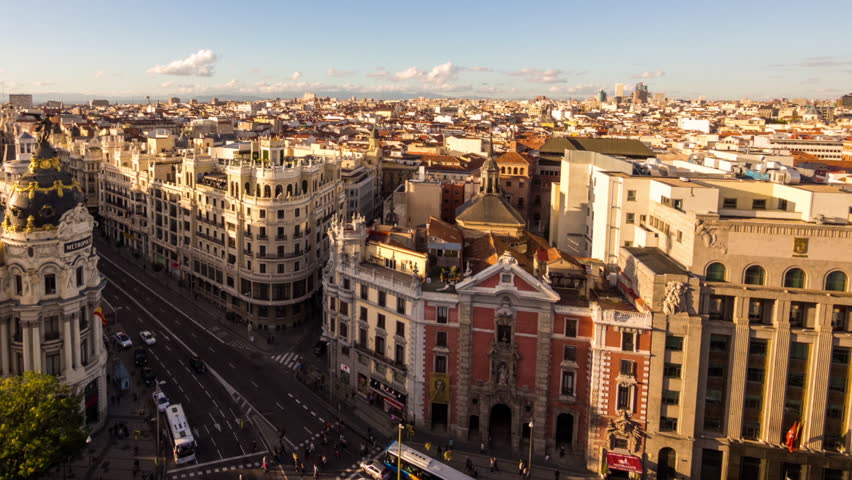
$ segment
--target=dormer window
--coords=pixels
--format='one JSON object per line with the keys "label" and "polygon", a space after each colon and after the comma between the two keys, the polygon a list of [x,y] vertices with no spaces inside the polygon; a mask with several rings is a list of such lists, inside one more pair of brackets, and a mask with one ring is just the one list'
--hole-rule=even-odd
{"label": "dormer window", "polygon": [[502,274],[501,275],[501,283],[507,284],[511,284],[513,275],[508,273],[504,273]]}

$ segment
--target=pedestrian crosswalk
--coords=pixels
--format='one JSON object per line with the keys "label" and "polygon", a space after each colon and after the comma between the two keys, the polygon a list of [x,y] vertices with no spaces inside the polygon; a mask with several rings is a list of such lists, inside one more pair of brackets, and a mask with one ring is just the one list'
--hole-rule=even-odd
{"label": "pedestrian crosswalk", "polygon": [[294,352],[289,352],[273,356],[272,355],[272,360],[283,365],[289,369],[295,369],[302,359],[302,355],[298,354]]}
{"label": "pedestrian crosswalk", "polygon": [[252,351],[258,351],[257,347],[246,341],[240,340],[233,340],[228,344],[236,348]]}

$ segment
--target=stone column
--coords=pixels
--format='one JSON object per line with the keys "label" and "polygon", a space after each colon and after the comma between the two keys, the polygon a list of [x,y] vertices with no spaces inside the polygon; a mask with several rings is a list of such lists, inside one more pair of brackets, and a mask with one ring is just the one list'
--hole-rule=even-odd
{"label": "stone column", "polygon": [[32,367],[35,372],[43,372],[42,365],[41,335],[39,323],[33,323],[31,331],[32,353]]}
{"label": "stone column", "polygon": [[82,366],[82,361],[80,349],[80,333],[79,322],[72,321],[71,324],[71,342],[73,353],[73,368],[77,368]]}
{"label": "stone column", "polygon": [[[91,331],[93,331],[93,341],[95,345],[95,354],[97,358],[102,354],[104,347],[102,339],[103,337],[103,326],[100,318],[95,317],[93,313],[96,307],[87,304],[86,313],[90,318],[86,319],[89,322]],[[80,320],[78,317],[77,321],[79,325]],[[79,311],[77,315],[80,315]]]}
{"label": "stone column", "polygon": [[10,343],[9,332],[9,328],[10,318],[0,318],[0,377],[10,375],[10,351],[9,347]]}
{"label": "stone column", "polygon": [[[818,451],[822,449],[828,387],[829,371],[831,363],[833,333],[830,325],[826,326],[821,322],[817,322],[818,328],[818,334],[811,346],[807,378],[809,385],[806,390],[806,396],[803,400],[803,408],[806,413],[806,418],[803,418],[803,431],[801,435],[800,446],[807,447]],[[832,307],[826,304],[817,304],[817,319],[825,317],[825,310]]]}
{"label": "stone column", "polygon": [[548,310],[539,313],[537,329],[538,333],[535,372],[535,389],[536,397],[533,409],[534,427],[531,433],[531,440],[534,441],[533,447],[536,453],[543,455],[546,448],[546,439],[549,427],[548,420],[548,391],[550,383],[551,338],[553,329],[553,319],[552,306],[547,304]]}
{"label": "stone column", "polygon": [[733,354],[730,372],[731,379],[729,388],[728,413],[726,431],[728,438],[740,438],[742,431],[742,422],[745,390],[747,378],[747,372],[750,338],[750,330],[747,317],[735,317],[735,326],[733,338]]}
{"label": "stone column", "polygon": [[790,342],[790,332],[788,318],[789,313],[788,302],[776,301],[775,305],[774,312],[776,330],[774,333],[770,350],[771,356],[767,362],[768,369],[766,377],[766,390],[763,413],[763,420],[761,424],[761,439],[775,445],[782,442],[782,426],[787,377]]}
{"label": "stone column", "polygon": [[67,315],[63,317],[63,345],[65,378],[70,378],[70,373],[74,370],[73,359],[73,339],[71,329],[71,318]]}
{"label": "stone column", "polygon": [[[458,337],[457,368],[456,372],[458,381],[453,387],[456,388],[456,398],[457,424],[455,434],[457,438],[466,439],[469,431],[469,419],[471,378],[472,320],[472,314],[469,296],[465,295],[459,299],[458,308],[458,320],[459,324]],[[479,426],[481,441],[488,438],[488,432],[482,417],[480,417]],[[482,397],[478,401],[483,402]]]}

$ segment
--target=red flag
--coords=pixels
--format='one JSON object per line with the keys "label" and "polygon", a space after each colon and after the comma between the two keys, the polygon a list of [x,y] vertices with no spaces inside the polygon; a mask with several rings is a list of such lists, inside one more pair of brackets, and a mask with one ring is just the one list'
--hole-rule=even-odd
{"label": "red flag", "polygon": [[95,310],[94,315],[98,317],[99,317],[103,325],[103,326],[107,326],[107,321],[101,307],[99,307]]}
{"label": "red flag", "polygon": [[791,427],[788,431],[786,437],[786,444],[788,451],[792,453],[795,449],[796,442],[798,441],[799,434],[801,427],[800,423],[797,420]]}

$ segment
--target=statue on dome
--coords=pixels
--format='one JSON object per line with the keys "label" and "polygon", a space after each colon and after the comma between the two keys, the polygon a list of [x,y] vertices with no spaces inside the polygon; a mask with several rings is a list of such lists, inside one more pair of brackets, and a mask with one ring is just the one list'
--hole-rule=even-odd
{"label": "statue on dome", "polygon": [[53,122],[46,116],[42,116],[37,123],[36,131],[39,132],[38,139],[38,144],[44,143],[48,143],[48,141],[53,129]]}

